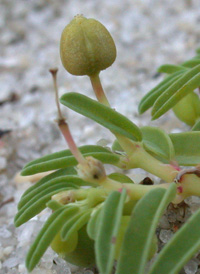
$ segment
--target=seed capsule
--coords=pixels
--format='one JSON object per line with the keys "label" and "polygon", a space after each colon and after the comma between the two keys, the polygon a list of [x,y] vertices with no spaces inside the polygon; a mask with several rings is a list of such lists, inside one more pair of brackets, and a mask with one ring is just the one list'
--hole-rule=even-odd
{"label": "seed capsule", "polygon": [[87,19],[81,15],[77,15],[64,29],[61,37],[60,46],[60,54],[62,63],[66,70],[70,73],[74,75],[87,75],[89,76],[97,74],[101,71],[112,65],[115,60],[116,56],[116,48],[113,40],[110,34],[106,28],[99,22],[93,19]]}

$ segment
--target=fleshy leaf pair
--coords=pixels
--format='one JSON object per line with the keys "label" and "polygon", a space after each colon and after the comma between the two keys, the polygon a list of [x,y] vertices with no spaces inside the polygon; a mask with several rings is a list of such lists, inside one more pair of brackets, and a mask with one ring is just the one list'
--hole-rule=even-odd
{"label": "fleshy leaf pair", "polygon": [[179,66],[169,65],[164,65],[159,68],[159,72],[162,72],[170,74],[159,84],[144,96],[140,103],[139,108],[140,115],[151,107],[152,107],[152,118],[153,120],[158,118],[168,111],[170,109],[174,107],[177,103],[191,92],[200,86],[200,62],[199,55],[195,58],[185,62]]}

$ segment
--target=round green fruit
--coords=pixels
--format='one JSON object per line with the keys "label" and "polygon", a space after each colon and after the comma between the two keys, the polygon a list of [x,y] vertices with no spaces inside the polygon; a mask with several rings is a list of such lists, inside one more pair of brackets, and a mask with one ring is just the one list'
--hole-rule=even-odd
{"label": "round green fruit", "polygon": [[74,75],[89,75],[89,76],[97,74],[101,71],[112,65],[115,60],[116,56],[116,48],[113,40],[110,34],[106,28],[102,24],[96,20],[92,19],[87,19],[81,15],[77,15],[65,28],[62,33],[60,44],[60,54],[62,63],[66,70],[70,73]]}

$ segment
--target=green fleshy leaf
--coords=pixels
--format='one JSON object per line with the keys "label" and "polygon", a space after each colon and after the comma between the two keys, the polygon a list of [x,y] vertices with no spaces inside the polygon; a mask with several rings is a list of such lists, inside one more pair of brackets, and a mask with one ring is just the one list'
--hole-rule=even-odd
{"label": "green fleshy leaf", "polygon": [[59,188],[59,185],[64,183],[64,186],[71,188],[78,188],[82,186],[94,186],[94,184],[89,183],[76,176],[60,176],[56,178],[49,180],[42,184],[41,185],[39,180],[38,185],[37,184],[28,192],[23,195],[18,205],[18,209],[20,209],[33,198],[37,195],[41,193],[42,191],[47,193],[48,189],[52,188],[54,185],[55,187],[58,186]]}
{"label": "green fleshy leaf", "polygon": [[97,238],[95,242],[96,258],[98,268],[101,274],[110,274],[112,270],[115,255],[116,239],[120,226],[121,219],[123,211],[124,204],[126,196],[126,191],[127,190],[123,189],[122,193],[116,192],[112,192],[108,197],[102,209],[101,217],[98,230]]}
{"label": "green fleshy leaf", "polygon": [[102,206],[101,206],[96,209],[92,213],[87,225],[87,231],[88,235],[91,239],[95,240],[97,236],[99,224],[100,224],[100,215],[102,208]]}
{"label": "green fleshy leaf", "polygon": [[62,182],[62,183],[59,184],[48,188],[49,189],[44,190],[36,195],[19,210],[15,217],[14,222],[16,227],[17,227],[28,221],[30,219],[35,216],[39,213],[45,208],[46,208],[46,204],[51,198],[51,197],[59,192],[68,190],[72,189],[71,187],[67,187],[66,185],[67,184]]}
{"label": "green fleshy leaf", "polygon": [[50,201],[46,203],[46,206],[51,209],[53,210],[51,211],[55,211],[63,207],[64,205],[54,200],[50,200]]}
{"label": "green fleshy leaf", "polygon": [[142,137],[139,128],[128,119],[124,116],[111,108],[104,105],[83,95],[76,93],[66,93],[61,98],[61,103],[79,113],[93,120],[114,132],[124,136],[135,141],[140,141]]}
{"label": "green fleshy leaf", "polygon": [[59,232],[69,215],[73,213],[73,214],[79,210],[78,208],[74,206],[75,207],[64,207],[59,209],[52,214],[48,219],[39,233],[31,247],[27,255],[26,262],[26,266],[29,271],[32,271],[33,269],[37,264],[51,243],[58,232]]}
{"label": "green fleshy leaf", "polygon": [[[34,184],[25,191],[22,196],[21,199],[31,192],[47,182],[52,180],[58,177],[65,175],[75,175],[77,174],[76,170],[72,167],[68,167],[68,168],[58,170],[46,176],[41,179],[36,183]],[[18,207],[18,208],[20,207],[19,202]]]}
{"label": "green fleshy leaf", "polygon": [[178,71],[183,71],[187,69],[183,66],[179,65],[180,66],[176,65],[166,64],[161,66],[160,66],[157,71],[161,73],[165,73],[170,74],[174,73]]}
{"label": "green fleshy leaf", "polygon": [[192,68],[200,64],[200,60],[198,59],[193,59],[193,58],[189,60],[184,62],[185,63],[180,64],[183,66],[188,68]]}
{"label": "green fleshy leaf", "polygon": [[85,225],[86,225],[90,218],[91,212],[91,210],[88,211],[83,213],[83,212],[77,215],[64,225],[61,232],[61,237],[63,241],[67,241],[71,236],[73,233],[79,230]]}
{"label": "green fleshy leaf", "polygon": [[[38,164],[34,164],[23,169],[21,174],[24,176],[30,175],[46,171],[52,170],[69,167],[72,166],[76,166],[78,163],[74,156],[67,156],[69,157],[65,157],[53,160],[48,161]],[[92,156],[100,161],[105,164],[112,164],[118,166],[120,160],[120,156],[116,154],[101,152],[90,152],[92,153],[88,153],[82,154],[85,156],[83,157]]]}
{"label": "green fleshy leaf", "polygon": [[[57,152],[47,155],[44,156],[38,159],[32,161],[25,165],[24,168],[26,168],[33,165],[38,164],[39,164],[50,161],[51,160],[62,159],[60,158],[66,157],[73,156],[70,150],[68,149],[69,150],[65,150]],[[111,151],[101,146],[93,145],[87,145],[79,147],[80,152],[83,154],[96,152],[107,153],[112,153]]]}
{"label": "green fleshy leaf", "polygon": [[200,131],[190,131],[192,132],[175,133],[169,134],[170,137],[174,146],[175,152],[175,159],[178,163],[179,165],[188,166],[194,166],[200,163]]}
{"label": "green fleshy leaf", "polygon": [[155,127],[146,126],[141,128],[142,133],[143,137],[143,142],[144,146],[147,151],[165,159],[170,160],[174,159],[174,150],[172,142],[170,138],[162,129]]}
{"label": "green fleshy leaf", "polygon": [[140,114],[144,113],[146,111],[151,107],[152,107],[154,103],[161,94],[172,85],[175,81],[179,79],[184,72],[185,71],[179,71],[175,73],[172,73],[174,74],[168,76],[159,84],[154,88],[147,93],[142,99],[139,105],[139,107],[138,109]]}
{"label": "green fleshy leaf", "polygon": [[192,131],[200,131],[200,118],[198,119],[197,120],[192,128]]}
{"label": "green fleshy leaf", "polygon": [[[69,157],[64,157],[53,160],[46,161],[39,164],[34,164],[27,167],[23,169],[21,174],[24,176],[30,175],[46,171],[69,167],[71,166],[75,166],[78,164],[77,161],[74,156],[67,156]],[[102,152],[90,152],[92,153],[88,153],[82,154],[85,156],[83,157],[92,156],[99,160],[103,163],[108,164],[112,164],[117,166],[120,165],[120,156],[116,154]]]}
{"label": "green fleshy leaf", "polygon": [[129,177],[124,174],[120,173],[112,173],[111,175],[110,173],[108,177],[113,180],[117,181],[121,183],[129,183],[134,184],[134,183]]}
{"label": "green fleshy leaf", "polygon": [[184,74],[184,75],[171,85],[168,89],[164,91],[161,96],[159,96],[154,105],[152,111],[152,119],[154,120],[158,118],[168,111],[171,108],[185,96],[195,89],[200,85],[200,65],[199,65],[185,73]]}
{"label": "green fleshy leaf", "polygon": [[175,234],[170,240],[164,247],[159,254],[156,259],[149,274],[156,274],[160,273],[165,274],[178,274],[184,265],[199,251],[200,247],[200,233],[199,235],[200,227],[200,210],[198,210]]}
{"label": "green fleshy leaf", "polygon": [[150,251],[152,242],[159,219],[162,215],[168,204],[172,201],[175,196],[176,192],[176,184],[171,184],[167,190],[161,188],[157,188],[150,191],[137,203],[134,209],[126,232],[123,241],[118,264],[116,274],[135,273],[140,274],[144,274],[146,265]]}

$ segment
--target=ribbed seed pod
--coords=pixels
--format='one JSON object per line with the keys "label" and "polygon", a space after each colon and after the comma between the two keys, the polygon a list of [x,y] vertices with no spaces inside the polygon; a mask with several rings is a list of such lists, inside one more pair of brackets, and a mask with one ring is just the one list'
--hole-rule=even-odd
{"label": "ribbed seed pod", "polygon": [[74,75],[87,75],[89,76],[97,74],[101,71],[112,65],[115,60],[116,56],[116,48],[113,40],[110,34],[106,28],[99,22],[93,19],[87,19],[81,15],[77,15],[65,28],[62,33],[60,44],[60,52],[62,63],[66,70],[70,73]]}

